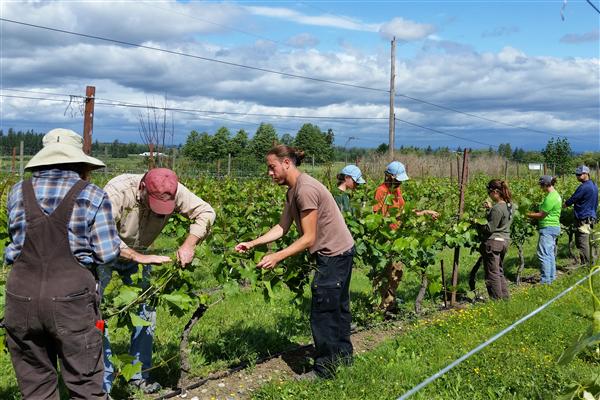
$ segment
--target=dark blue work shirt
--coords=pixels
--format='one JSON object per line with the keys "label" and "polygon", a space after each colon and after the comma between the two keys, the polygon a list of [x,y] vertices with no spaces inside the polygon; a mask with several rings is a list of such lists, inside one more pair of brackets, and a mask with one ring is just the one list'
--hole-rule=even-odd
{"label": "dark blue work shirt", "polygon": [[565,202],[567,206],[574,205],[574,214],[577,219],[584,219],[589,217],[596,218],[596,212],[598,204],[598,189],[595,183],[591,180],[587,180],[580,185],[569,199]]}

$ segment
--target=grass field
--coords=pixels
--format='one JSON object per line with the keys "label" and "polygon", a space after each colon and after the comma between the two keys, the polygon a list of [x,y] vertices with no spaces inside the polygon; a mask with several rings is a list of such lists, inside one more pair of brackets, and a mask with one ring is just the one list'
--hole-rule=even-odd
{"label": "grass field", "polygon": [[[335,380],[310,383],[289,382],[284,384],[266,386],[254,397],[258,399],[394,399],[512,323],[533,310],[573,283],[584,274],[580,272],[562,278],[550,287],[537,286],[533,287],[524,286],[513,291],[511,300],[477,305],[464,310],[439,314],[428,319],[416,322],[408,332],[389,341],[371,353],[357,357],[352,367],[341,370]],[[414,399],[553,399],[571,383],[589,377],[598,372],[597,355],[591,352],[564,367],[557,367],[556,361],[570,340],[589,326],[590,305],[584,292],[578,289],[465,362],[415,395]]]}
{"label": "grass field", "polygon": [[[369,398],[390,398],[408,388],[418,380],[477,344],[552,295],[575,278],[566,277],[550,288],[511,287],[515,295],[509,302],[487,303],[463,312],[439,312],[440,299],[427,299],[425,306],[426,318],[417,321],[409,333],[393,340],[372,353],[358,358],[355,366],[342,372],[339,379],[310,386],[293,384],[265,388],[257,398],[324,398],[345,398],[342,393],[353,393],[360,399],[358,387],[364,388],[367,392],[386,393],[386,397]],[[292,302],[292,294],[286,289],[280,289],[271,303],[265,301],[261,293],[248,291],[221,299],[218,293],[211,297],[217,303],[211,307],[192,332],[191,354],[192,368],[191,376],[202,376],[244,361],[252,363],[259,358],[311,340],[308,322],[308,291],[299,307]],[[482,353],[456,372],[456,379],[446,379],[432,387],[441,393],[438,398],[454,398],[453,391],[471,390],[469,398],[501,398],[512,390],[517,398],[526,398],[534,390],[523,380],[524,368],[545,369],[540,378],[551,372],[551,390],[568,385],[568,373],[556,368],[553,361],[566,345],[566,341],[581,330],[588,305],[581,296],[575,295],[548,311],[499,343],[490,354]],[[186,319],[177,319],[159,308],[152,375],[166,387],[175,385],[179,376],[178,339]],[[361,303],[371,290],[369,281],[361,269],[355,269],[351,289],[356,319],[360,325],[372,323],[362,311]],[[1,354],[0,360],[0,399],[19,398],[8,354]],[[399,287],[403,313],[401,317],[412,321],[414,317],[412,310],[416,289],[409,274],[405,283]],[[110,330],[115,353],[126,352],[129,340],[127,329]],[[461,257],[461,285],[466,285],[467,273],[477,257],[463,250]],[[527,245],[526,275],[537,272],[533,238]],[[211,288],[217,285],[211,272],[199,269],[194,272],[204,287]],[[507,277],[514,280],[517,264],[516,249],[511,248],[507,257]],[[514,380],[501,374],[504,359],[509,359],[515,372]],[[121,382],[113,390],[114,398],[124,398],[131,394]],[[526,358],[521,357],[522,349],[532,349],[536,344],[543,347],[547,341],[552,351],[543,352],[536,348]],[[163,237],[157,243],[157,250],[175,248],[172,239]],[[452,252],[446,250],[443,255],[446,265],[451,265]],[[558,264],[564,266],[569,262],[562,250]],[[582,374],[590,369],[580,362],[575,364]],[[481,271],[477,291],[485,293]],[[491,384],[501,376],[502,385]],[[561,237],[561,250],[567,245]],[[369,390],[371,384],[379,391]],[[574,321],[564,325],[563,320]],[[495,365],[488,371],[490,362]]]}

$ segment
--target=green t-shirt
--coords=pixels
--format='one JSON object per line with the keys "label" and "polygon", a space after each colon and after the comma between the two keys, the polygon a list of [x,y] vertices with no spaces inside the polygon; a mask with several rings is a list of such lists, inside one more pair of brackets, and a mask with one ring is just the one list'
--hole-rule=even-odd
{"label": "green t-shirt", "polygon": [[540,211],[546,212],[547,216],[540,220],[539,228],[551,226],[560,226],[560,216],[562,208],[562,201],[561,197],[557,191],[552,191],[546,195],[540,207]]}
{"label": "green t-shirt", "polygon": [[350,200],[349,195],[345,192],[336,187],[333,192],[334,198],[341,212],[351,212],[353,211],[350,205]]}

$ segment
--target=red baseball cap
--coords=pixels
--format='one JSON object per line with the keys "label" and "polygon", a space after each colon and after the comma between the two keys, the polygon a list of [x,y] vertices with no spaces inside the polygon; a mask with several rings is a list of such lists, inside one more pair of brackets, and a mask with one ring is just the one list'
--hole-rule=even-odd
{"label": "red baseball cap", "polygon": [[166,168],[154,168],[146,173],[145,177],[143,179],[147,192],[149,205],[150,209],[157,214],[164,215],[170,214],[174,211],[175,205],[175,197],[178,186],[178,178],[174,171]]}

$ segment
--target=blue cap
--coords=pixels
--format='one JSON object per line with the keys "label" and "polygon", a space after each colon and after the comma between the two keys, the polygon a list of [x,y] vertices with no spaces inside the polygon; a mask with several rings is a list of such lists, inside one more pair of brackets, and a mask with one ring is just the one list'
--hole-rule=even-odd
{"label": "blue cap", "polygon": [[586,165],[582,165],[577,167],[575,173],[576,175],[580,175],[586,173],[584,174],[588,174],[590,173],[590,169]]}
{"label": "blue cap", "polygon": [[544,175],[539,178],[539,184],[544,186],[548,186],[552,185],[553,176],[548,175]]}
{"label": "blue cap", "polygon": [[394,179],[401,182],[401,181],[405,181],[409,179],[408,175],[406,174],[406,170],[405,165],[398,161],[393,161],[387,165],[385,172],[393,176]]}
{"label": "blue cap", "polygon": [[362,173],[359,167],[351,164],[344,167],[340,172],[340,174],[347,175],[351,177],[358,184],[363,184],[367,182],[362,178]]}

